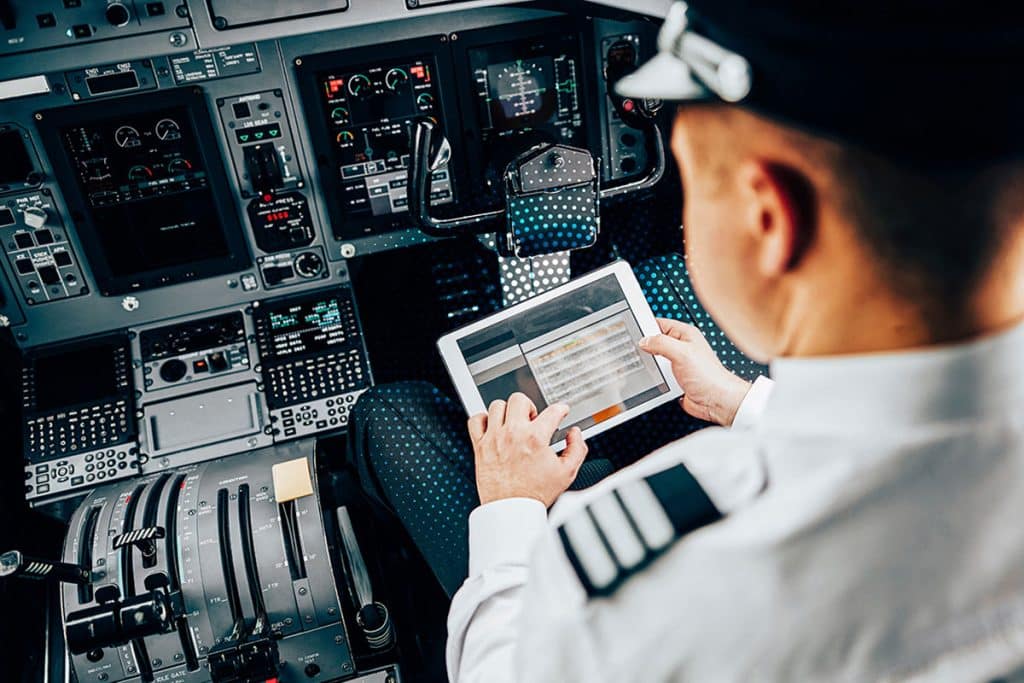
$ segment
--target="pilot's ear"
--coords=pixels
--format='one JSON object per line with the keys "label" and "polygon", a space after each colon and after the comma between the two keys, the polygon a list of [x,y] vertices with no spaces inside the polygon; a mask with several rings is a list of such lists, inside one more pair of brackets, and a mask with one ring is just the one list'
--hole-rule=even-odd
{"label": "pilot's ear", "polygon": [[746,205],[745,226],[754,245],[757,266],[762,277],[778,277],[798,267],[814,237],[817,222],[816,197],[812,184],[803,174],[789,166],[757,160],[744,162],[740,172],[741,189]]}

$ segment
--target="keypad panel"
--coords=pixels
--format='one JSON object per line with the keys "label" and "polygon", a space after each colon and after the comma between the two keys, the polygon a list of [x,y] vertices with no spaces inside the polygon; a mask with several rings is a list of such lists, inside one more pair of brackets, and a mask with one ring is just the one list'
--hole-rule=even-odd
{"label": "keypad panel", "polygon": [[276,431],[275,440],[287,440],[315,433],[343,428],[347,426],[351,410],[359,396],[365,389],[326,399],[303,403],[291,407],[271,411],[272,419]]}
{"label": "keypad panel", "polygon": [[25,421],[25,452],[31,459],[56,457],[64,454],[78,452],[121,443],[131,435],[129,408],[126,400],[120,399],[106,403],[79,408],[49,415],[33,417]]}
{"label": "keypad panel", "polygon": [[119,445],[93,450],[39,463],[27,463],[24,468],[26,481],[25,486],[26,498],[30,501],[44,497],[48,498],[83,487],[89,487],[115,480],[138,475],[140,466],[137,449],[134,443],[123,443]]}
{"label": "keypad panel", "polygon": [[361,348],[353,348],[348,350],[293,361],[269,368],[266,372],[268,403],[272,409],[295,405],[317,399],[347,393],[366,388],[368,376]]}

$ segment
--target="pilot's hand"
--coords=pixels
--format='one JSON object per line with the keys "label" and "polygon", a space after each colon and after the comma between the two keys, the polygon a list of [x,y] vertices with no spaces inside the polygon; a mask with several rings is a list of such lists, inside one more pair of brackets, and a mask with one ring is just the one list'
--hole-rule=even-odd
{"label": "pilot's hand", "polygon": [[588,451],[580,429],[575,426],[567,433],[567,447],[560,456],[549,446],[552,436],[569,412],[568,406],[557,404],[550,406],[538,415],[535,404],[523,393],[515,393],[506,401],[497,400],[491,403],[488,412],[470,417],[468,426],[475,456],[477,489],[482,504],[508,498],[523,497],[537,499],[549,508],[575,479]]}
{"label": "pilot's hand", "polygon": [[674,320],[658,319],[662,334],[644,338],[640,343],[641,349],[653,354],[663,356],[671,362],[673,375],[684,391],[684,395],[680,402],[684,410],[692,416],[724,426],[730,426],[751,385],[725,368],[699,329],[694,326]]}

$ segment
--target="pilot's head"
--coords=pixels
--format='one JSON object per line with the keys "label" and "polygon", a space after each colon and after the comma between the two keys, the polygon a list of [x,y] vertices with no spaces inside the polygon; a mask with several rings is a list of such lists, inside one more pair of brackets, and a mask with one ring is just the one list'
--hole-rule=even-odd
{"label": "pilot's head", "polygon": [[962,3],[880,2],[797,2],[784,7],[734,0],[699,0],[674,6],[659,39],[659,55],[618,87],[622,95],[680,102],[671,141],[684,188],[684,234],[689,267],[700,298],[715,319],[742,350],[761,361],[784,355],[817,355],[835,347],[827,335],[844,335],[842,347],[852,352],[876,351],[875,330],[899,326],[910,344],[950,340],[1012,323],[1012,312],[1024,313],[1024,96],[1015,67],[1024,55],[1024,13],[1020,8],[979,17],[964,11]]}

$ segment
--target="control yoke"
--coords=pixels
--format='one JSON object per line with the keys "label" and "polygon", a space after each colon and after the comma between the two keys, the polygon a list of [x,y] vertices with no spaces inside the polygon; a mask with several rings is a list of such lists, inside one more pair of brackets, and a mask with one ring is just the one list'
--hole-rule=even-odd
{"label": "control yoke", "polygon": [[[588,150],[550,143],[539,145],[525,152],[510,163],[505,172],[506,208],[441,220],[431,215],[429,197],[432,174],[450,161],[451,147],[447,139],[437,131],[437,123],[428,119],[418,120],[413,127],[408,192],[409,209],[414,221],[425,234],[437,237],[487,233],[494,229],[488,222],[506,217],[505,233],[499,232],[496,241],[500,254],[527,257],[591,246],[596,239],[597,221],[597,204],[600,200],[653,186],[662,178],[665,168],[665,152],[661,135],[653,120],[656,110],[651,112],[646,127],[653,142],[653,165],[645,177],[623,184],[599,189],[597,172],[593,157]],[[523,212],[531,209],[534,219],[556,202],[563,207],[569,202],[583,213],[574,212],[573,218],[583,218],[574,224],[533,221]]]}

